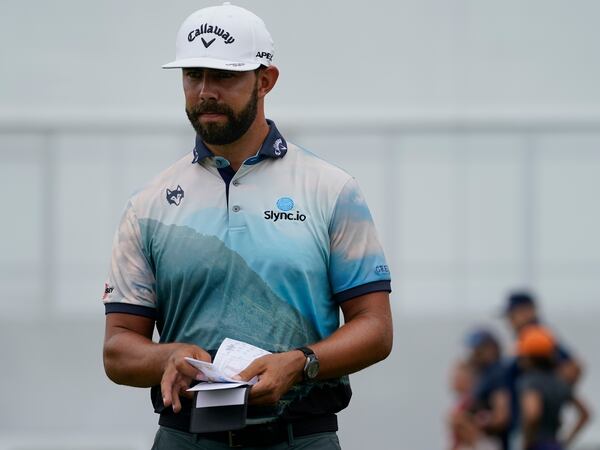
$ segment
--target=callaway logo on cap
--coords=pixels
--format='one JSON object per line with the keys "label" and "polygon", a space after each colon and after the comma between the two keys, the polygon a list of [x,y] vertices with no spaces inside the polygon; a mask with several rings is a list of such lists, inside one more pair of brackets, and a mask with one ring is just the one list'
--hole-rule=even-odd
{"label": "callaway logo on cap", "polygon": [[247,71],[256,69],[261,65],[267,66],[271,64],[273,56],[273,41],[263,21],[254,14],[243,8],[232,5],[228,1],[221,6],[210,7],[199,10],[190,15],[183,23],[177,35],[176,46],[176,60],[162,66],[164,68],[186,68],[201,67],[237,71]]}

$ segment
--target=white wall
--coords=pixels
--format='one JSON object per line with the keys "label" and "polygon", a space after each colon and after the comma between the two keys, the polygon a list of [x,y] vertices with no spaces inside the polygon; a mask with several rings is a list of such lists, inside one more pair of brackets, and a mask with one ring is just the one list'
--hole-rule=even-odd
{"label": "white wall", "polygon": [[[600,91],[596,87],[600,66],[597,48],[600,32],[597,26],[600,4],[593,0],[579,0],[568,3],[558,0],[501,1],[443,0],[348,2],[343,0],[282,2],[271,0],[238,1],[239,5],[250,7],[265,20],[276,42],[276,62],[282,70],[279,88],[273,94],[272,107],[306,111],[354,108],[358,110],[390,108],[414,111],[440,109],[578,110],[598,109]],[[2,77],[0,96],[2,109],[22,108],[31,111],[59,108],[128,108],[177,113],[182,104],[177,71],[161,71],[160,65],[173,59],[175,34],[183,18],[198,7],[219,2],[178,1],[106,0],[101,2],[76,0],[33,1],[3,0],[0,18]]]}

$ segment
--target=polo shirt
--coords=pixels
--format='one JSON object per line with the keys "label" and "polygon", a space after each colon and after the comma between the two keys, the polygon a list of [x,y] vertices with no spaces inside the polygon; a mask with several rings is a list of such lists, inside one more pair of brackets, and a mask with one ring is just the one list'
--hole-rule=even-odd
{"label": "polo shirt", "polygon": [[[155,319],[161,342],[187,342],[213,352],[226,337],[244,341],[272,352],[282,352],[322,340],[339,328],[339,305],[355,297],[377,291],[390,291],[390,273],[368,207],[355,180],[341,169],[324,161],[308,151],[286,141],[273,122],[269,121],[269,133],[259,151],[233,173],[226,159],[215,155],[198,138],[192,155],[184,156],[129,199],[114,239],[111,264],[103,299],[106,311],[140,315]],[[279,402],[277,414],[302,415],[335,412],[346,406],[351,396],[347,377],[334,380],[299,384]]]}

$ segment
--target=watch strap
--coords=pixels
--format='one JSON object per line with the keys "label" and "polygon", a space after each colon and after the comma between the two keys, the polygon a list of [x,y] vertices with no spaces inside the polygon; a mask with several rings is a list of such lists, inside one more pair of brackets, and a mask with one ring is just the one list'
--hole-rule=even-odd
{"label": "watch strap", "polygon": [[312,355],[314,355],[316,356],[313,350],[308,347],[298,347],[300,348],[296,348],[296,350],[302,351],[306,357],[308,357]]}

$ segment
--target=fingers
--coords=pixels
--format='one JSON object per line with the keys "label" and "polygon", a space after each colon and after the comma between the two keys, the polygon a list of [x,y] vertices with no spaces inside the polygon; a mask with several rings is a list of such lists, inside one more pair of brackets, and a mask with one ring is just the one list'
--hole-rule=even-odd
{"label": "fingers", "polygon": [[251,389],[249,399],[251,404],[260,405],[268,405],[276,403],[294,384],[299,372],[299,368],[296,363],[297,355],[290,352],[266,355],[257,359],[238,375],[238,379],[248,381],[255,377],[259,380]]}
{"label": "fingers", "polygon": [[181,397],[189,398],[189,399],[193,398],[193,392],[187,392],[189,385],[184,379],[180,379],[173,387],[172,392],[172,404],[173,404],[172,408],[175,413],[178,413],[182,408]]}
{"label": "fingers", "polygon": [[181,409],[181,403],[179,398],[180,386],[179,384],[176,384],[172,386],[171,394],[172,402],[172,408],[175,413],[179,412]]}
{"label": "fingers", "polygon": [[270,393],[275,386],[273,386],[273,383],[270,383],[268,377],[260,378],[256,384],[251,387],[250,397],[256,399]]}
{"label": "fingers", "polygon": [[193,367],[184,359],[175,354],[170,359],[165,369],[160,385],[163,398],[163,403],[165,407],[171,406],[174,412],[179,412],[181,409],[180,394],[185,392],[193,379],[197,377],[199,373],[197,369]]}
{"label": "fingers", "polygon": [[160,386],[163,397],[163,403],[165,407],[171,407],[175,413],[180,412],[182,407],[180,397],[192,398],[193,394],[186,391],[193,380],[206,380],[204,374],[187,362],[184,358],[187,356],[204,361],[211,362],[210,354],[201,348],[196,346],[186,344],[182,344],[170,355],[161,380]]}
{"label": "fingers", "polygon": [[188,389],[187,387],[181,391],[180,394],[181,395],[182,395],[186,398],[192,400],[194,396],[194,392],[191,392],[186,389]]}
{"label": "fingers", "polygon": [[196,359],[207,362],[212,362],[212,358],[211,358],[210,354],[203,349],[197,346],[190,356],[195,359]]}
{"label": "fingers", "polygon": [[278,387],[269,377],[263,378],[250,389],[249,402],[254,405],[271,405],[277,403],[281,395],[279,392]]}
{"label": "fingers", "polygon": [[236,376],[232,377],[235,379],[238,379],[242,381],[248,381],[264,372],[266,368],[265,356],[257,359],[252,362],[252,363]]}
{"label": "fingers", "polygon": [[176,413],[180,411],[182,407],[180,397],[183,396],[187,398],[193,398],[193,392],[187,392],[191,379],[190,381],[187,377],[183,377],[174,370],[167,370],[165,373],[161,382],[161,391],[163,395],[163,403],[165,407],[171,406],[174,412]]}
{"label": "fingers", "polygon": [[176,371],[187,377],[191,379],[196,379],[199,373],[200,373],[198,369],[193,366],[182,357],[173,358],[172,363],[175,367]]}
{"label": "fingers", "polygon": [[160,386],[163,397],[163,403],[165,407],[171,406],[173,400],[172,393],[173,385],[175,384],[177,372],[170,366],[168,366],[163,375]]}
{"label": "fingers", "polygon": [[208,377],[201,371],[198,371],[198,372],[195,377],[195,380],[198,381],[208,381]]}
{"label": "fingers", "polygon": [[257,405],[275,404],[279,398],[279,395],[275,393],[276,385],[273,381],[271,376],[266,373],[268,366],[269,359],[268,355],[255,360],[245,369],[233,378],[243,381],[250,381],[253,377],[258,377],[258,382],[252,386],[249,396],[249,403]]}

